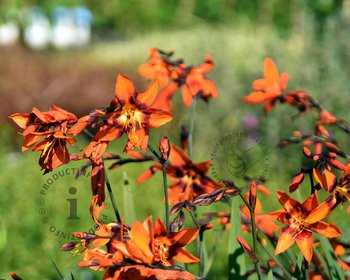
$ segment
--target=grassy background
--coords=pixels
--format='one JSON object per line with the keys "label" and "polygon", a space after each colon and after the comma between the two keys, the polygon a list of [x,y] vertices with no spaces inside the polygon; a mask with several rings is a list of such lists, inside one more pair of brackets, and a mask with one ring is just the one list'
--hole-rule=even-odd
{"label": "grassy background", "polygon": [[[290,78],[289,89],[302,89],[307,90],[340,118],[349,119],[347,105],[350,101],[349,89],[350,59],[348,52],[350,45],[347,35],[346,21],[335,19],[329,22],[323,40],[314,36],[314,24],[309,18],[303,18],[299,27],[291,32],[290,37],[282,36],[278,31],[262,26],[253,29],[241,26],[215,26],[201,25],[193,29],[165,32],[152,32],[127,38],[121,41],[98,43],[82,53],[76,53],[77,57],[95,65],[125,69],[125,73],[138,82],[137,87],[141,90],[147,83],[140,80],[136,68],[148,58],[148,47],[154,46],[166,50],[173,50],[189,64],[199,64],[206,53],[210,53],[217,64],[210,76],[217,84],[220,94],[219,98],[207,104],[198,102],[194,140],[194,162],[208,159],[213,146],[221,137],[230,133],[243,131],[243,118],[252,113],[259,117],[258,136],[268,149],[270,163],[267,187],[273,191],[277,189],[286,190],[292,175],[298,171],[303,161],[300,147],[290,147],[281,151],[274,147],[279,139],[290,135],[293,130],[300,127],[306,130],[312,129],[304,118],[290,119],[296,112],[289,108],[278,106],[267,119],[260,108],[241,103],[241,98],[251,91],[251,82],[261,76],[263,59],[268,56],[274,58],[281,70],[289,72]],[[8,279],[8,271],[15,271],[27,279],[57,279],[57,273],[52,263],[52,259],[66,276],[72,271],[76,279],[93,279],[102,274],[76,268],[76,264],[82,257],[59,251],[59,246],[68,241],[50,232],[48,224],[42,224],[38,203],[41,188],[51,174],[43,176],[37,163],[39,154],[30,153],[20,154],[21,136],[14,136],[14,127],[5,125],[1,128],[0,163],[0,178],[2,193],[0,197],[0,262],[0,278]],[[160,174],[140,186],[135,183],[137,176],[148,167],[148,163],[126,166],[110,172],[110,179],[123,215],[132,222],[134,218],[142,220],[149,215],[162,216],[163,210]],[[45,208],[54,226],[69,231],[86,231],[94,225],[88,213],[90,190],[88,177],[76,180],[71,176],[65,176],[56,181],[47,194]],[[161,135],[168,135],[172,142],[178,143],[180,124],[188,125],[191,111],[181,105],[180,95],[177,95],[173,122],[151,133],[151,141],[155,144]],[[219,246],[218,256],[209,275],[209,279],[226,279],[227,264],[225,260],[228,236],[226,231]],[[67,198],[76,198],[67,192],[72,185],[77,189],[79,221],[67,221]],[[344,212],[336,211],[331,216],[349,237],[348,219],[341,219]],[[262,197],[265,212],[280,208],[273,194],[268,198]],[[119,154],[125,142],[124,138],[113,145],[109,150]],[[124,171],[130,180],[130,190],[125,193],[122,181]],[[304,199],[309,191],[306,184],[294,197]],[[345,150],[349,150],[350,142],[343,136],[340,144]],[[113,94],[113,86],[109,92],[95,93],[106,95],[108,100]],[[226,204],[202,210],[226,209]],[[113,215],[108,208],[106,221],[113,220]],[[124,196],[133,198],[134,211],[131,202],[123,200]],[[68,167],[79,167],[79,163],[72,163]],[[214,240],[214,233],[209,233],[209,239]],[[305,119],[313,119],[315,115],[311,114]],[[60,105],[59,99],[55,104]]]}

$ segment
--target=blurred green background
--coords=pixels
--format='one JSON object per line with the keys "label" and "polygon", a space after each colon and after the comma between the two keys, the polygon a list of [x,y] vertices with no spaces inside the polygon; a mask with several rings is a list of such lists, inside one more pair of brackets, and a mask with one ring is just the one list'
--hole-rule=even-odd
{"label": "blurred green background", "polygon": [[[90,197],[89,179],[85,177],[75,180],[73,176],[60,177],[49,189],[42,205],[40,190],[52,174],[43,175],[38,164],[39,153],[20,153],[22,137],[16,134],[16,127],[7,121],[7,115],[16,112],[29,112],[33,106],[46,111],[51,104],[59,105],[81,116],[94,108],[106,106],[113,96],[115,77],[119,72],[130,76],[140,91],[148,84],[137,72],[138,66],[147,60],[149,47],[176,51],[176,57],[185,59],[186,63],[196,65],[202,61],[205,54],[210,53],[215,61],[215,67],[209,77],[216,82],[220,97],[206,104],[201,101],[197,103],[194,142],[194,162],[209,159],[212,148],[221,137],[231,133],[244,131],[244,119],[251,114],[258,116],[259,124],[254,133],[268,149],[269,165],[267,187],[272,190],[281,189],[286,190],[292,175],[298,172],[304,161],[299,145],[280,150],[275,147],[279,139],[287,137],[297,128],[311,131],[310,121],[317,117],[312,113],[304,118],[290,118],[297,113],[291,108],[277,105],[267,118],[260,107],[241,103],[241,98],[251,91],[251,82],[262,75],[263,59],[272,56],[281,71],[287,71],[290,75],[289,89],[305,89],[340,118],[348,119],[350,62],[350,1],[332,0],[286,1],[270,0],[266,1],[210,0],[52,1],[11,1],[1,0],[0,5],[0,17],[3,22],[10,17],[20,18],[20,9],[27,5],[39,5],[49,14],[56,5],[74,6],[84,4],[91,9],[94,17],[92,43],[86,48],[61,51],[50,49],[40,52],[26,49],[21,42],[14,46],[0,48],[0,126],[0,179],[1,185],[0,208],[0,278],[9,279],[8,271],[15,271],[26,279],[59,279],[52,260],[66,277],[72,272],[77,279],[98,279],[102,274],[76,268],[76,264],[82,257],[59,251],[59,247],[68,240],[56,232],[83,231],[94,226],[88,212]],[[130,224],[135,218],[143,221],[148,215],[163,216],[161,179],[159,174],[141,185],[136,185],[136,177],[150,165],[146,164],[126,166],[108,173],[122,213]],[[175,96],[174,121],[150,134],[154,146],[162,135],[167,135],[173,143],[179,143],[180,124],[189,125],[191,109],[183,107],[179,93]],[[225,260],[228,235],[226,231],[208,279],[226,279],[227,265]],[[349,239],[348,217],[342,220],[344,209],[339,209],[331,215]],[[69,199],[77,199],[79,220],[67,220]],[[264,213],[280,208],[273,193],[270,198],[262,197]],[[110,152],[121,153],[125,141],[125,137],[110,147]],[[350,143],[344,135],[339,134],[340,146],[349,152]],[[302,200],[308,195],[309,189],[305,186],[293,196]],[[226,205],[203,208],[202,212],[229,209]],[[123,173],[131,180],[128,188],[123,186]],[[107,208],[105,220],[113,221],[113,213]],[[78,168],[81,163],[73,163],[54,172],[72,167]],[[68,193],[71,187],[78,189],[75,195]],[[50,221],[45,225],[41,219],[46,215]],[[214,240],[214,230],[208,238]],[[73,148],[78,152],[83,145]]]}

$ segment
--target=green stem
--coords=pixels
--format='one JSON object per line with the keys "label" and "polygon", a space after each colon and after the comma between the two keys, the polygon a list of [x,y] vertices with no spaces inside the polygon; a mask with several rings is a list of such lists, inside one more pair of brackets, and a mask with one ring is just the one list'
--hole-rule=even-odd
{"label": "green stem", "polygon": [[[258,256],[257,236],[255,218],[255,214],[253,209],[251,209],[250,212],[252,228],[253,245],[253,249],[256,255]],[[259,258],[257,258],[257,260],[254,264],[258,277],[259,280],[263,279],[262,278],[261,271],[259,263]]]}
{"label": "green stem", "polygon": [[118,223],[121,223],[121,218],[118,210],[117,205],[115,201],[114,195],[112,190],[111,185],[106,172],[105,173],[105,180],[107,188],[110,198],[114,212],[116,216]]}
{"label": "green stem", "polygon": [[167,178],[166,167],[166,163],[164,160],[162,163],[163,185],[164,189],[165,205],[165,219],[166,227],[169,233],[170,229],[170,218],[169,201],[168,193]]}
{"label": "green stem", "polygon": [[189,131],[188,142],[188,154],[191,159],[192,159],[193,153],[193,135],[195,123],[196,105],[196,98],[194,98],[193,101],[192,108],[191,119]]}
{"label": "green stem", "polygon": [[158,162],[162,165],[163,185],[164,194],[165,202],[165,222],[167,230],[170,231],[170,217],[169,202],[168,191],[167,180],[166,165],[166,161],[162,159],[162,158],[149,143],[148,146],[149,149],[158,160]]}
{"label": "green stem", "polygon": [[289,272],[282,264],[277,258],[274,254],[273,254],[264,246],[263,245],[260,241],[258,241],[261,246],[269,256],[272,260],[274,260],[276,264],[280,267],[286,276],[287,279],[292,279],[292,275]]}
{"label": "green stem", "polygon": [[[257,235],[256,231],[257,229],[255,221],[255,215],[254,210],[241,192],[240,191],[239,195],[245,204],[248,208],[250,213],[250,217],[252,229],[253,246],[253,250],[258,257]],[[263,279],[262,278],[262,274],[259,263],[259,258],[257,258],[257,260],[254,264],[257,274],[259,280]]]}

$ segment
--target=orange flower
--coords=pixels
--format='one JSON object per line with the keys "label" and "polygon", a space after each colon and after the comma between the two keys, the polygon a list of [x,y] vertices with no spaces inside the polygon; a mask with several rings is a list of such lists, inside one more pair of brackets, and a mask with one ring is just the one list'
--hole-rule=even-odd
{"label": "orange flower", "polygon": [[171,120],[172,116],[170,113],[157,109],[152,108],[152,104],[156,98],[158,91],[158,87],[157,82],[152,83],[144,92],[138,94],[132,82],[126,77],[122,75],[118,75],[116,83],[115,96],[116,96],[112,101],[108,112],[104,118],[106,125],[102,127],[100,131],[95,135],[94,140],[101,142],[109,142],[118,138],[125,132],[128,136],[129,140],[125,148],[126,151],[132,150],[136,147],[146,151],[148,142],[149,132],[149,128],[155,128],[165,124]]}
{"label": "orange flower", "polygon": [[119,251],[125,256],[137,263],[150,264],[160,264],[164,266],[171,266],[175,260],[185,263],[191,263],[200,261],[198,259],[182,248],[194,240],[198,235],[198,230],[194,229],[185,229],[178,232],[167,232],[166,228],[158,217],[153,227],[152,217],[150,216],[142,223],[137,221],[133,224],[129,233],[129,239],[124,242],[118,242],[113,243],[113,247]]}
{"label": "orange flower", "polygon": [[[185,153],[185,152],[175,145],[172,144],[171,147],[169,159],[170,163],[166,168],[167,173],[170,177],[173,184],[169,188],[169,201],[171,205],[186,201],[187,200],[192,201],[201,194],[208,194],[217,189],[223,187],[219,183],[211,179],[206,175],[209,170],[211,162],[210,160],[197,163],[193,163]],[[137,181],[140,183],[144,181],[154,174],[156,171],[161,171],[161,166],[159,163],[155,163],[152,167],[140,176]]]}
{"label": "orange flower", "polygon": [[103,280],[119,280],[123,279],[144,280],[148,279],[159,280],[172,280],[170,279],[177,280],[196,280],[197,277],[190,273],[186,271],[179,270],[175,270],[156,268],[152,268],[142,265],[137,264],[135,265],[130,265],[124,266],[117,268],[110,268],[104,276]]}
{"label": "orange flower", "polygon": [[77,120],[75,115],[57,106],[53,105],[49,111],[43,113],[34,107],[30,114],[20,114],[18,113],[8,116],[21,128],[25,130],[21,133],[24,137],[24,142],[22,146],[22,151],[25,151],[33,146],[33,151],[41,151],[41,155],[39,161],[40,166],[45,170],[44,174],[49,172],[63,164],[70,162],[70,156],[66,146],[67,142],[71,145],[75,142],[75,138],[67,136],[68,130],[67,126],[76,122]]}
{"label": "orange flower", "polygon": [[335,187],[333,191],[334,196],[338,199],[336,200],[342,203],[349,201],[350,201],[350,162],[347,163],[349,164],[347,164],[343,174],[339,182]]}
{"label": "orange flower", "polygon": [[184,64],[181,59],[172,62],[170,59],[174,52],[167,53],[158,49],[153,48],[149,50],[151,54],[148,63],[140,65],[139,71],[141,75],[149,79],[153,79],[157,80],[162,88],[163,88],[154,104],[154,108],[170,111],[172,103],[173,96],[178,89],[181,88],[182,98],[185,105],[188,106],[192,105],[193,98],[198,97],[202,98],[206,102],[211,98],[215,98],[219,95],[217,89],[214,83],[204,76],[214,68],[214,62],[209,54],[205,56],[205,61],[201,64],[194,67]]}
{"label": "orange flower", "polygon": [[[164,88],[169,82],[170,74],[171,70],[171,66],[162,56],[157,53],[161,50],[159,50],[155,48],[150,48],[149,53],[150,51],[150,56],[148,60],[148,63],[142,64],[139,68],[139,73],[146,78],[152,80],[156,80],[158,81],[160,86]],[[172,54],[171,52],[170,55]]]}
{"label": "orange flower", "polygon": [[255,80],[252,85],[254,91],[247,96],[245,96],[243,100],[248,103],[258,104],[263,103],[265,104],[264,109],[266,113],[272,110],[274,104],[282,95],[287,86],[288,80],[288,73],[285,72],[280,75],[276,66],[274,62],[271,58],[266,58],[264,62],[264,78],[262,79]]}
{"label": "orange flower", "polygon": [[285,251],[296,242],[306,260],[310,263],[313,255],[312,247],[313,241],[313,231],[328,238],[334,238],[339,236],[342,234],[339,228],[330,222],[328,223],[321,221],[329,215],[336,202],[333,196],[328,197],[324,202],[320,204],[318,203],[317,192],[313,194],[302,204],[291,198],[285,193],[278,190],[277,195],[278,199],[284,209],[276,212],[270,213],[270,215],[279,221],[287,225],[283,228],[278,240],[275,253],[277,255]]}

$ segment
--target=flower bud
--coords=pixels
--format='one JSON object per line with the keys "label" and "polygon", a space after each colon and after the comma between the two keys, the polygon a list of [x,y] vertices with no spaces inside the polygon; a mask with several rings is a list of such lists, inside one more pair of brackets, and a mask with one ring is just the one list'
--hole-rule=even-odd
{"label": "flower bud", "polygon": [[159,142],[158,146],[159,148],[160,154],[163,161],[164,159],[164,161],[168,160],[170,152],[170,143],[169,139],[165,136],[163,136]]}

